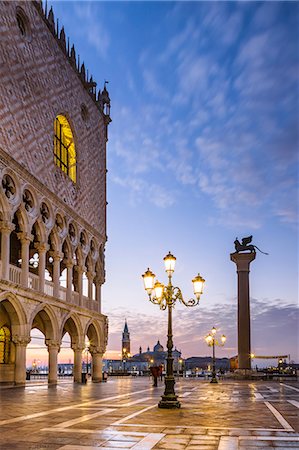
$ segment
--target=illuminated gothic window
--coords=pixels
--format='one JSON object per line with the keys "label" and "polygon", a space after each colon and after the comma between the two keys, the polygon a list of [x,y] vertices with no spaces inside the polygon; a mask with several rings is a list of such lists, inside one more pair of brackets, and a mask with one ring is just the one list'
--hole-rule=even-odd
{"label": "illuminated gothic window", "polygon": [[71,179],[75,184],[76,180],[76,153],[72,131],[68,121],[63,115],[58,115],[55,120],[54,125],[54,161],[56,165],[62,169]]}
{"label": "illuminated gothic window", "polygon": [[3,326],[0,330],[0,364],[6,364],[9,362],[10,350],[10,330],[5,326]]}

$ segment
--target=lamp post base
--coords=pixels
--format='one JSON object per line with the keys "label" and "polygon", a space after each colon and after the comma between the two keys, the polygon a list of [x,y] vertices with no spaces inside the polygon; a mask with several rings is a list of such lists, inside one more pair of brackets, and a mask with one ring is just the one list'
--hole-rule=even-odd
{"label": "lamp post base", "polygon": [[163,395],[158,405],[159,408],[168,409],[176,409],[181,407],[181,405],[179,401],[177,400],[177,396],[175,395]]}

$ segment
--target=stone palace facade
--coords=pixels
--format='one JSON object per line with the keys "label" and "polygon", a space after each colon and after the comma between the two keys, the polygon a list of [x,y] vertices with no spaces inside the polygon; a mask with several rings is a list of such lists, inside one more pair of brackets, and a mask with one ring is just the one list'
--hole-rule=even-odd
{"label": "stone palace facade", "polygon": [[84,64],[80,65],[74,46],[70,47],[63,28],[59,30],[54,18],[53,10],[46,11],[40,1],[1,1],[0,6],[0,225],[1,240],[0,275],[0,383],[24,384],[26,375],[26,348],[30,341],[31,329],[36,328],[43,333],[48,351],[49,383],[57,383],[57,359],[63,336],[69,334],[74,355],[74,381],[81,382],[82,353],[88,339],[89,350],[92,356],[92,379],[96,382],[102,380],[102,356],[106,348],[108,328],[107,317],[101,313],[101,286],[105,280],[104,259],[104,248],[106,240],[106,157],[107,129],[110,122],[110,98],[107,90],[98,91],[92,77],[88,78]]}

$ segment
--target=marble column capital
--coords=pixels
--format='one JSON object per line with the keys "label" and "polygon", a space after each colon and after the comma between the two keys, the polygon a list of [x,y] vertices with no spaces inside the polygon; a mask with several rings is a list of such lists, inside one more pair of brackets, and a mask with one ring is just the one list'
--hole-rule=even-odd
{"label": "marble column capital", "polygon": [[39,243],[39,242],[34,244],[34,248],[40,253],[46,253],[49,249],[49,245],[46,243]]}
{"label": "marble column capital", "polygon": [[29,245],[33,240],[34,236],[30,233],[23,232],[19,232],[18,234],[17,232],[17,236],[21,243],[22,244],[27,244]]}
{"label": "marble column capital", "polygon": [[71,345],[72,350],[75,351],[84,352],[82,351],[86,348],[84,347],[86,346],[78,344],[75,344]]}
{"label": "marble column capital", "polygon": [[101,346],[90,346],[89,349],[89,351],[92,356],[97,354],[101,356],[102,357],[105,351],[105,349]]}
{"label": "marble column capital", "polygon": [[63,261],[67,269],[68,268],[73,268],[74,264],[73,260],[71,259],[66,259]]}
{"label": "marble column capital", "polygon": [[1,221],[0,224],[0,229],[1,233],[5,233],[9,234],[15,229],[15,225],[12,223],[8,221]]}
{"label": "marble column capital", "polygon": [[29,336],[25,336],[13,335],[12,337],[12,341],[16,346],[25,347],[30,343],[31,339],[31,337]]}
{"label": "marble column capital", "polygon": [[60,261],[62,260],[64,256],[63,252],[57,251],[50,251],[48,255],[52,257],[54,261]]}
{"label": "marble column capital", "polygon": [[77,275],[84,275],[82,274],[86,271],[86,267],[84,266],[75,265],[74,267],[75,271],[79,274]]}
{"label": "marble column capital", "polygon": [[61,344],[60,342],[55,340],[47,339],[45,343],[48,348],[48,352],[49,351],[52,349],[57,349],[59,352]]}
{"label": "marble column capital", "polygon": [[86,274],[87,279],[90,281],[94,281],[94,279],[96,275],[96,273],[92,271],[87,271]]}

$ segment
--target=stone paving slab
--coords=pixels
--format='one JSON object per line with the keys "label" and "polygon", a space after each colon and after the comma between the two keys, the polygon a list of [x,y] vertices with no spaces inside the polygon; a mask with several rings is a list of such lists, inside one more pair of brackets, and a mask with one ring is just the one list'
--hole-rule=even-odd
{"label": "stone paving slab", "polygon": [[1,406],[0,413],[0,450],[47,450],[104,450],[121,449],[150,450],[154,449],[183,450],[244,450],[299,449],[299,385],[295,382],[286,383],[254,381],[222,381],[217,386],[201,380],[181,380],[175,385],[183,408],[176,410],[161,410],[156,406],[164,389],[162,384],[154,390],[148,377],[135,379],[112,379],[102,384],[75,385],[70,383],[55,387],[31,385],[25,388],[0,389]]}

